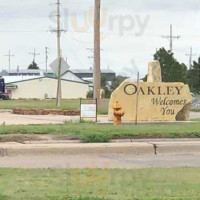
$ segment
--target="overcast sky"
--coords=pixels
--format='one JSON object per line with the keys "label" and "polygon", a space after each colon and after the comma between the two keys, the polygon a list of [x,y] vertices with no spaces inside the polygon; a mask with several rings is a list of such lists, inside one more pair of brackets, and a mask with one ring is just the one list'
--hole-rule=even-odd
{"label": "overcast sky", "polygon": [[[146,74],[148,62],[152,60],[156,49],[162,47],[169,49],[169,41],[162,38],[162,35],[169,35],[169,30],[170,24],[173,24],[173,33],[182,37],[178,40],[174,40],[174,49],[175,57],[181,62],[188,64],[189,58],[185,56],[189,51],[190,47],[193,47],[193,52],[197,55],[193,57],[195,61],[200,53],[200,0],[178,0],[180,1],[169,0],[102,0],[102,25],[101,29],[102,35],[101,41],[102,49],[102,68],[109,68],[115,71],[119,74],[125,74],[130,75],[133,68],[136,74],[136,67],[140,72],[142,77]],[[33,59],[29,52],[33,52],[34,48],[41,55],[36,57],[36,61],[41,68],[45,68],[45,46],[49,47],[49,65],[56,57],[56,34],[49,32],[56,27],[53,16],[55,15],[55,5],[49,5],[55,2],[52,0],[0,0],[0,68],[8,69],[8,57],[5,57],[9,50],[16,56],[12,58],[11,68],[16,69],[18,64],[22,68],[27,68]],[[61,0],[62,4],[62,26],[67,32],[62,34],[62,52],[63,56],[68,58],[68,62],[72,69],[75,68],[89,69],[92,65],[92,60],[87,57],[92,57],[92,52],[86,49],[93,47],[93,39],[92,10],[94,0]]]}

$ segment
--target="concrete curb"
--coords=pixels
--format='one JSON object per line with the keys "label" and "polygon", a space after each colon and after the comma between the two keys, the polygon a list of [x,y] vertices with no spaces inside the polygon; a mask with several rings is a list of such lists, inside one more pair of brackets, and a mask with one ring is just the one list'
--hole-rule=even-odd
{"label": "concrete curb", "polygon": [[[172,143],[172,144],[176,142],[184,142],[182,143],[188,142],[192,142],[197,143],[195,142],[200,142],[200,138],[184,138],[180,139],[176,138],[172,139],[162,138],[158,138],[153,139],[114,139],[109,142],[104,144],[109,144],[118,143],[116,144],[123,143],[146,143],[150,144],[152,143],[159,144],[160,142],[163,143]],[[24,141],[23,144],[86,144],[79,140],[73,140],[75,139],[69,140],[56,140],[50,139],[52,140],[47,140],[29,141]]]}
{"label": "concrete curb", "polygon": [[174,142],[176,143],[171,144],[173,143],[162,143],[158,144],[160,143],[155,144],[156,152],[156,154],[160,155],[169,154],[181,154],[196,153],[200,153],[200,143],[198,142],[193,143],[189,142],[178,143]]}
{"label": "concrete curb", "polygon": [[152,155],[155,153],[151,144],[143,143],[132,143],[110,144],[112,143],[106,144],[26,144],[10,143],[6,143],[4,144],[0,144],[0,156],[3,157],[8,156],[29,155],[63,155],[83,155],[81,154],[94,155],[102,154],[106,155],[111,154],[132,155]]}
{"label": "concrete curb", "polygon": [[157,140],[159,141],[140,142],[126,143],[119,143],[97,144],[70,143],[43,144],[30,144],[8,143],[0,143],[0,157],[11,156],[23,156],[32,155],[36,156],[45,155],[51,156],[49,155],[128,155],[132,156],[147,155],[154,155],[177,154],[200,153],[200,140],[194,141],[172,141],[174,142],[166,141],[166,142]]}

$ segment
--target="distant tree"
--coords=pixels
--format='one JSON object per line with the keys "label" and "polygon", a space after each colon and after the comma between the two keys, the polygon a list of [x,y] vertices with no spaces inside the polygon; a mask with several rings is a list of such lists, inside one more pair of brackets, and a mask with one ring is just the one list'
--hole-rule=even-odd
{"label": "distant tree", "polygon": [[128,78],[126,77],[125,77],[118,75],[120,76],[115,77],[115,78],[112,83],[111,88],[112,92],[113,91],[117,88],[118,88],[121,83]]}
{"label": "distant tree", "polygon": [[93,97],[93,91],[89,91],[87,94],[87,99],[92,99]]}
{"label": "distant tree", "polygon": [[111,92],[112,92],[109,85],[107,81],[107,79],[105,75],[102,75],[101,80],[101,89],[103,89],[102,98],[110,98]]}
{"label": "distant tree", "polygon": [[[119,87],[120,84],[126,79],[128,78],[121,76],[117,76],[113,81],[111,85],[111,87],[106,80],[106,76],[102,76],[101,79],[101,89],[103,89],[102,95],[101,93],[102,98],[110,98],[111,95],[114,90]],[[93,91],[90,91],[89,93],[88,91],[87,98],[93,98]]]}
{"label": "distant tree", "polygon": [[187,83],[188,83],[188,70],[187,66],[183,63],[181,64],[182,68],[181,73],[182,81],[180,82]]}
{"label": "distant tree", "polygon": [[156,52],[154,56],[154,60],[158,60],[160,63],[162,72],[162,76],[163,82],[180,82],[187,83],[188,79],[187,68],[185,64],[180,64],[174,57],[173,53],[172,53],[168,51],[164,49],[166,48],[161,48]]}
{"label": "distant tree", "polygon": [[107,76],[103,75],[101,77],[101,88],[104,89],[108,84],[107,79],[106,81],[106,77]]}
{"label": "distant tree", "polygon": [[145,75],[145,77],[141,79],[143,82],[147,82],[147,75]]}
{"label": "distant tree", "polygon": [[195,93],[200,93],[200,56],[197,63],[196,61],[193,62],[193,66],[192,66],[190,70],[189,68],[188,75],[188,81],[191,91]]}
{"label": "distant tree", "polygon": [[39,69],[38,65],[36,65],[38,64],[33,61],[28,67],[28,69],[32,70]]}

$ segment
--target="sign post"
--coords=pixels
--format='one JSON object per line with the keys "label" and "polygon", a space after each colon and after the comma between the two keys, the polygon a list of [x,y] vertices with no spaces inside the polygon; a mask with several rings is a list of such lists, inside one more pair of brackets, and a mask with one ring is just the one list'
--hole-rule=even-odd
{"label": "sign post", "polygon": [[[138,123],[138,112],[139,98],[139,90],[137,89],[136,103],[136,112],[135,121],[135,125],[139,124]],[[137,74],[137,88],[139,88],[139,71]]]}
{"label": "sign post", "polygon": [[[82,122],[82,119],[87,118],[87,119],[92,118],[96,119],[95,120],[96,123],[97,121],[97,99],[80,99],[80,122]],[[93,102],[90,101],[92,100]]]}

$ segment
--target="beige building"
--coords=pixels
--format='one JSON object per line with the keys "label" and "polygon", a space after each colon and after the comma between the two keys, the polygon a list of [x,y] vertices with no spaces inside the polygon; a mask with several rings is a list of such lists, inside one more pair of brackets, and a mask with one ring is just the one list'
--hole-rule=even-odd
{"label": "beige building", "polygon": [[[55,78],[44,77],[41,77],[37,78],[19,81],[7,83],[6,86],[6,90],[12,99],[31,99],[36,98],[34,99],[56,98],[57,84],[57,79]],[[65,80],[63,78],[61,82],[62,86],[62,98],[65,99],[82,98],[86,98],[87,94],[89,90],[89,83],[85,82],[69,80]]]}

